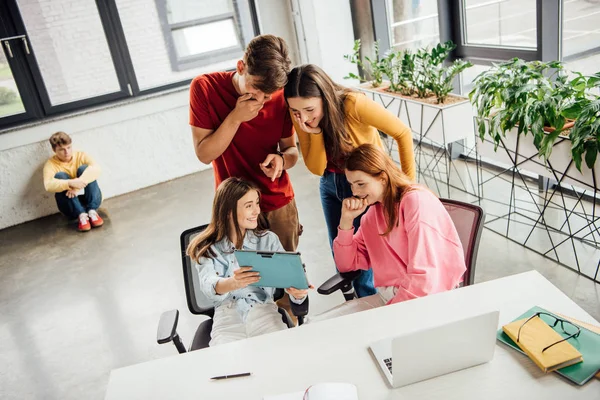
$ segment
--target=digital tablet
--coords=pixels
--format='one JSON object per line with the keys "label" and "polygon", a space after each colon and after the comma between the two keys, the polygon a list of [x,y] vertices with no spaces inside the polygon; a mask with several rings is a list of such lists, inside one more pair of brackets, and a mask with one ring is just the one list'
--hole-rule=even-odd
{"label": "digital tablet", "polygon": [[238,262],[239,266],[250,266],[255,271],[260,273],[260,280],[256,283],[250,285],[254,286],[285,288],[308,289],[309,285],[301,258],[299,252],[275,252],[248,250],[235,250],[234,254]]}

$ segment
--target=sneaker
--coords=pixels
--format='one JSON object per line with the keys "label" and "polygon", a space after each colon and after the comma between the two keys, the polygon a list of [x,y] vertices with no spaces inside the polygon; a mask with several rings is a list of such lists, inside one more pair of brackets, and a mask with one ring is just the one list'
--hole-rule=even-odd
{"label": "sneaker", "polygon": [[96,210],[89,210],[88,213],[90,219],[91,225],[93,228],[99,227],[103,225],[103,221],[101,217],[99,215]]}
{"label": "sneaker", "polygon": [[83,213],[79,215],[78,231],[82,232],[86,232],[90,230],[91,228],[87,213]]}

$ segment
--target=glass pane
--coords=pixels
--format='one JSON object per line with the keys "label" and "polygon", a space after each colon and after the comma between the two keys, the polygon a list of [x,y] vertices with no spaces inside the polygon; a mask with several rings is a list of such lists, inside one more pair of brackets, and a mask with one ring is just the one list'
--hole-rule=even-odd
{"label": "glass pane", "polygon": [[169,24],[172,24],[200,19],[223,14],[233,13],[234,11],[233,5],[231,0],[167,0],[166,4],[167,10],[167,16]]}
{"label": "glass pane", "polygon": [[120,91],[120,87],[96,5],[95,0],[55,0],[51,2],[43,0],[17,0],[42,77],[52,104],[55,105]]}
{"label": "glass pane", "polygon": [[[236,62],[243,54],[243,44],[239,43],[240,25],[232,25],[232,20],[224,21],[228,33],[223,32],[204,34],[198,34],[197,28],[205,29],[201,26],[169,31],[168,22],[161,19],[165,11],[159,12],[159,8],[163,2],[158,0],[153,7],[148,7],[148,0],[116,0],[116,2],[136,76],[140,89],[144,90],[192,78],[202,73],[233,68]],[[240,49],[238,53],[234,53],[226,59],[218,58],[208,58],[202,61],[202,65],[197,67],[181,69],[174,58],[198,54],[218,48],[229,47],[234,39]],[[203,1],[201,9],[203,13],[193,12],[193,20],[216,15],[221,15],[226,3],[233,10],[232,1]],[[175,45],[175,49],[170,49],[165,36],[167,32],[172,35],[172,41]],[[249,19],[238,22],[245,24],[253,24]],[[179,0],[168,0],[175,5]],[[196,0],[189,0],[190,3],[196,3]],[[235,34],[231,33],[233,28]]]}
{"label": "glass pane", "polygon": [[478,75],[483,72],[491,68],[490,66],[484,65],[476,64],[472,67],[468,68],[462,72],[461,77],[461,95],[467,96],[474,86],[473,82]]}
{"label": "glass pane", "polygon": [[[208,52],[233,47],[241,47],[235,27],[233,19],[220,21],[181,29],[171,31],[179,57],[184,57],[192,55],[197,55]],[[203,39],[209,37],[213,39],[209,41]]]}
{"label": "glass pane", "polygon": [[25,112],[24,106],[23,106],[16,83],[15,83],[11,69],[5,57],[4,51],[0,50],[0,118]]}
{"label": "glass pane", "polygon": [[600,15],[600,2],[596,1],[582,0],[570,0],[564,2],[563,11],[563,58],[594,49],[600,50],[600,30],[597,25]]}
{"label": "glass pane", "polygon": [[392,48],[396,50],[415,49],[428,46],[432,46],[439,43],[439,30],[437,1],[425,0],[388,0],[388,14],[390,19]]}
{"label": "glass pane", "polygon": [[466,42],[470,44],[493,45],[510,47],[537,48],[536,0],[463,0],[466,20]]}

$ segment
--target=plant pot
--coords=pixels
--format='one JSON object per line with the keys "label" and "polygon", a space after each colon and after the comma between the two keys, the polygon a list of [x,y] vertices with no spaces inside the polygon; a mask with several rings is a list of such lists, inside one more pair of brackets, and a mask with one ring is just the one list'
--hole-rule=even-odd
{"label": "plant pot", "polygon": [[472,137],[474,133],[472,121],[473,115],[473,109],[468,98],[460,96],[450,95],[459,101],[449,104],[431,104],[431,100],[418,98],[388,91],[389,83],[385,82],[379,87],[373,88],[371,84],[367,82],[359,86],[359,90],[371,95],[374,100],[380,103],[409,126],[415,139],[443,146],[458,140]]}
{"label": "plant pot", "polygon": [[479,137],[476,138],[478,155],[485,161],[493,161],[505,167],[515,166],[524,171],[530,172],[559,181],[563,184],[571,185],[587,190],[599,188],[600,183],[600,163],[596,163],[593,168],[594,172],[583,163],[581,173],[577,170],[571,156],[571,140],[567,137],[559,136],[553,145],[552,152],[547,162],[538,156],[539,152],[533,143],[533,136],[529,134],[519,136],[515,127],[503,137],[498,149],[494,152],[494,143],[487,137],[483,143]]}

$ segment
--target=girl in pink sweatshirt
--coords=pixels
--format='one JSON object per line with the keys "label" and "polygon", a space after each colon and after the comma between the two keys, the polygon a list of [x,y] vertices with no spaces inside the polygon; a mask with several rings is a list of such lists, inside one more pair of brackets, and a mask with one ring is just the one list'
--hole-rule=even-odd
{"label": "girl in pink sweatshirt", "polygon": [[[347,159],[345,173],[354,196],[343,201],[341,218],[338,230],[338,235],[333,244],[336,265],[341,272],[373,268],[375,286],[379,293],[364,301],[368,308],[385,304],[390,304],[449,290],[458,286],[466,270],[463,249],[455,226],[440,200],[429,190],[413,183],[383,151],[371,144],[364,144],[355,149]],[[360,228],[354,233],[353,220],[361,215],[369,205],[368,211],[362,216]]]}

